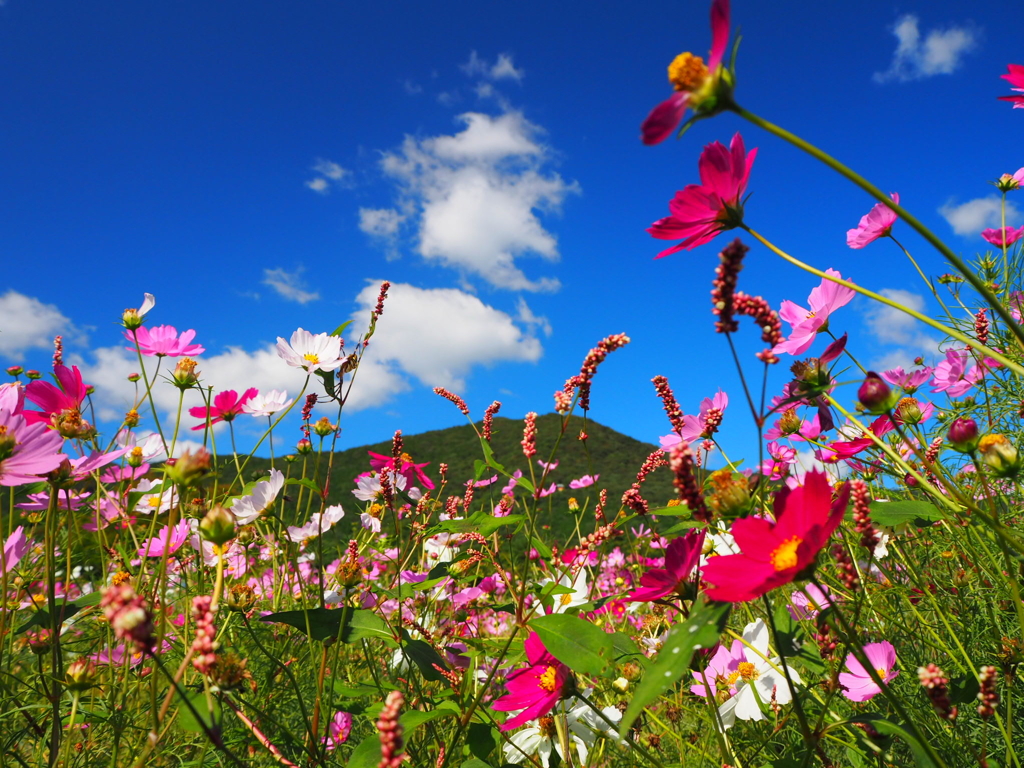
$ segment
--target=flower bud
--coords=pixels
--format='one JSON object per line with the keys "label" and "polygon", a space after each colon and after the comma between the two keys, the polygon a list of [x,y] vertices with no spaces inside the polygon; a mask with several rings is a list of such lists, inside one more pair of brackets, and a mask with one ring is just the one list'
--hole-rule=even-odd
{"label": "flower bud", "polygon": [[896,406],[895,413],[898,420],[905,424],[915,425],[921,422],[923,417],[919,401],[911,397],[905,397],[900,399]]}
{"label": "flower bud", "polygon": [[996,477],[1012,477],[1017,474],[1020,467],[1020,462],[1017,450],[1013,444],[1004,436],[1000,434],[994,433],[983,436],[978,444],[978,450],[984,463],[989,466]]}
{"label": "flower bud", "polygon": [[623,677],[619,677],[612,682],[613,689],[620,693],[624,694],[629,689],[630,683],[627,679]]}
{"label": "flower bud", "polygon": [[866,377],[858,391],[858,400],[868,412],[875,415],[887,413],[895,404],[897,397],[886,382],[874,372],[868,372]]}
{"label": "flower bud", "polygon": [[191,388],[197,384],[199,372],[195,370],[197,362],[190,357],[183,357],[177,364],[171,376],[172,383],[177,387],[182,390]]}
{"label": "flower bud", "polygon": [[51,422],[55,430],[62,436],[69,439],[87,440],[95,436],[96,432],[92,425],[83,418],[81,412],[76,408],[69,408],[51,416]]}
{"label": "flower bud", "polygon": [[138,309],[132,308],[125,309],[122,315],[122,325],[129,330],[134,330],[142,326],[143,322],[142,316],[139,313]]}
{"label": "flower bud", "polygon": [[1013,174],[1005,173],[995,183],[996,188],[1003,193],[1016,190],[1021,186]]}
{"label": "flower bud", "polygon": [[329,419],[327,417],[323,417],[313,424],[312,429],[315,434],[321,437],[326,437],[336,432],[337,426],[330,423]]}
{"label": "flower bud", "polygon": [[948,439],[953,449],[962,453],[969,453],[973,451],[977,448],[979,439],[979,433],[977,424],[973,419],[967,418],[958,418],[952,422],[947,434]]}
{"label": "flower bud", "polygon": [[138,411],[133,408],[126,412],[124,419],[124,425],[129,428],[133,428],[138,426],[140,419]]}
{"label": "flower bud", "polygon": [[236,584],[229,589],[226,597],[225,604],[229,610],[246,613],[255,605],[257,598],[255,592],[251,586],[243,584]]}
{"label": "flower bud", "polygon": [[568,501],[568,507],[569,511],[573,512],[577,512],[581,509],[578,500],[574,497],[570,497]]}
{"label": "flower bud", "polygon": [[786,436],[798,433],[802,425],[802,421],[794,408],[789,408],[782,412],[779,419],[778,424],[781,434]]}
{"label": "flower bud", "polygon": [[26,377],[31,380],[37,380],[42,378],[42,375],[39,371],[30,369],[25,372]]}
{"label": "flower bud", "polygon": [[235,537],[235,523],[233,515],[226,509],[220,505],[216,505],[208,511],[199,524],[199,530],[202,538],[216,545],[223,546]]}
{"label": "flower bud", "polygon": [[7,368],[6,371],[10,376],[16,377],[25,371],[21,366],[16,365]]}
{"label": "flower bud", "polygon": [[297,442],[296,448],[297,452],[301,455],[305,455],[311,453],[313,449],[312,444],[309,440],[303,439]]}
{"label": "flower bud", "polygon": [[65,683],[68,689],[74,692],[81,692],[87,690],[95,685],[97,677],[95,664],[90,660],[83,658],[79,658],[74,661],[66,668],[65,675],[66,679]]}
{"label": "flower bud", "polygon": [[629,661],[623,664],[621,671],[623,676],[630,682],[636,682],[641,678],[643,670],[640,665],[633,661]]}
{"label": "flower bud", "polygon": [[211,471],[211,456],[205,448],[200,447],[194,452],[186,451],[172,463],[170,459],[165,463],[164,470],[168,478],[180,485],[186,487],[196,484],[207,474]]}
{"label": "flower bud", "polygon": [[127,380],[132,383],[137,383],[141,378],[141,374],[134,372],[128,375]]}
{"label": "flower bud", "polygon": [[128,465],[133,468],[137,468],[143,464],[143,452],[140,446],[134,446],[129,452],[126,460]]}
{"label": "flower bud", "polygon": [[712,472],[707,490],[706,503],[717,516],[729,519],[737,518],[747,513],[751,506],[751,499],[747,477],[739,474],[733,474],[729,469],[723,469]]}

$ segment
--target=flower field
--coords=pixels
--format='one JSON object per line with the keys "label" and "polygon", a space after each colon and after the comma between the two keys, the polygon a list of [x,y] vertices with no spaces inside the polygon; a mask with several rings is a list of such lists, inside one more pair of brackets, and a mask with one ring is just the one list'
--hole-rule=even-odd
{"label": "flower field", "polygon": [[[411,455],[401,430],[339,489],[333,471],[349,396],[359,388],[362,357],[388,330],[388,281],[361,328],[296,329],[277,339],[277,362],[295,376],[293,390],[213,389],[203,381],[204,328],[177,330],[152,294],[122,314],[118,338],[138,360],[134,403],[116,430],[98,431],[90,385],[55,337],[51,371],[10,367],[0,398],[0,766],[349,766],[353,768],[584,768],[1021,767],[1024,756],[1024,494],[1024,327],[1024,230],[1004,223],[1024,182],[1024,168],[998,176],[1004,225],[981,233],[989,249],[969,260],[951,250],[901,203],[823,150],[741,107],[736,97],[738,47],[727,0],[713,0],[709,57],[681,54],[668,67],[671,95],[642,122],[641,139],[657,153],[678,133],[688,176],[648,234],[672,244],[658,254],[667,268],[716,238],[721,248],[715,273],[684,267],[711,286],[707,316],[742,385],[727,394],[705,369],[706,399],[686,414],[665,375],[653,378],[649,403],[666,414],[660,445],[629,470],[631,487],[609,494],[611,468],[595,463],[571,478],[558,463],[570,446],[588,452],[588,420],[614,400],[599,376],[631,340],[625,332],[600,338],[548,401],[521,417],[497,401],[470,406],[457,391],[433,390],[466,418],[478,447],[472,473],[450,471],[444,455]],[[806,263],[754,228],[759,134],[788,141],[875,200],[846,234],[850,251],[886,248],[911,263],[941,312],[932,316],[852,279],[854,259],[842,269]],[[872,371],[843,330],[844,310],[859,295],[909,316],[942,338],[936,363]],[[744,259],[752,249],[822,282],[775,307],[742,280]],[[690,125],[727,112],[749,121],[751,129],[697,150],[684,140]],[[731,459],[717,440],[724,422],[750,426],[745,462]],[[248,452],[237,449],[234,429],[243,420],[266,429]],[[1009,65],[1011,94],[997,97],[1024,108],[1024,66]],[[497,415],[515,418],[516,442],[496,451]],[[154,401],[159,389],[177,391],[179,407],[170,421]],[[917,232],[931,249],[914,255],[901,244],[901,230]],[[756,355],[737,351],[737,336],[761,338]],[[783,388],[770,390],[768,371],[790,370]],[[672,482],[669,497],[648,480],[653,473]],[[203,406],[183,407],[186,392],[202,396]]]}

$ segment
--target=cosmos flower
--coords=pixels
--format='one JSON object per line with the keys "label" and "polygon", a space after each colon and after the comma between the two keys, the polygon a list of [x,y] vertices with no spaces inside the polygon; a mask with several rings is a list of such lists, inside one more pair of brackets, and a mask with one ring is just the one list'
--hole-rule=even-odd
{"label": "cosmos flower", "polygon": [[[697,442],[702,438],[710,438],[718,427],[729,402],[728,395],[719,389],[713,398],[703,398],[698,415],[683,415],[683,428],[679,431],[660,437],[660,447],[665,451],[669,451],[676,445],[683,441],[692,444]],[[709,428],[709,416],[712,421]]]}
{"label": "cosmos flower", "polygon": [[[764,719],[760,703],[773,701],[780,705],[788,704],[792,699],[792,692],[781,666],[785,664],[782,658],[769,658],[769,635],[767,626],[761,618],[745,627],[743,634],[744,644],[742,649],[745,660],[739,662],[735,676],[736,693],[723,703],[719,709],[722,726],[727,729],[734,724],[736,719],[758,721]],[[796,671],[790,667],[789,674],[794,683],[803,683]]]}
{"label": "cosmos flower", "polygon": [[371,468],[378,473],[386,469],[397,469],[398,474],[404,476],[408,483],[421,485],[428,490],[434,489],[435,485],[423,470],[431,462],[415,463],[409,454],[403,453],[399,458],[401,466],[396,467],[396,463],[393,457],[368,451]]}
{"label": "cosmos flower", "polygon": [[341,350],[342,338],[322,333],[315,335],[299,327],[291,336],[290,342],[286,342],[282,337],[277,337],[277,354],[290,365],[305,370],[310,373],[318,371],[331,371],[341,366],[346,359]]}
{"label": "cosmos flower", "polygon": [[[179,335],[175,327],[170,325],[159,325],[151,328],[141,326],[133,330],[125,330],[124,335],[129,342],[137,343],[139,351],[145,356],[171,357],[196,356],[205,352],[205,348],[200,345],[191,343],[197,332],[192,329],[184,331]],[[136,346],[125,347],[130,351],[135,352]]]}
{"label": "cosmos flower", "polygon": [[679,191],[669,203],[670,215],[655,222],[647,231],[657,239],[674,240],[682,238],[681,242],[659,253],[657,258],[662,258],[683,249],[691,250],[710,241],[720,233],[738,226],[742,223],[743,211],[742,200],[749,178],[751,168],[757,153],[756,148],[747,153],[741,136],[738,132],[733,138],[728,149],[718,141],[706,146],[699,159],[700,185],[690,185]]}
{"label": "cosmos flower", "polygon": [[974,364],[968,369],[968,363],[971,358],[967,349],[957,349],[951,348],[946,350],[946,359],[937,364],[933,372],[934,377],[931,393],[946,392],[949,397],[959,397],[965,394],[983,378],[985,370],[980,366]]}
{"label": "cosmos flower", "polygon": [[14,569],[29,550],[30,543],[25,535],[23,526],[18,526],[4,542],[2,554],[3,559],[0,563],[0,574],[9,572]]}
{"label": "cosmos flower", "polygon": [[703,698],[707,698],[709,690],[712,699],[718,700],[719,695],[718,684],[723,680],[729,687],[722,693],[731,696],[736,694],[736,688],[735,683],[739,676],[738,671],[740,663],[746,660],[742,641],[737,639],[729,646],[719,645],[704,670],[691,672],[697,683],[690,686],[690,692]]}
{"label": "cosmos flower", "polygon": [[668,78],[674,89],[673,95],[655,107],[641,125],[641,139],[645,145],[658,144],[670,135],[682,120],[688,105],[696,109],[714,99],[716,87],[721,77],[720,67],[727,46],[730,21],[729,0],[714,0],[711,9],[712,43],[706,67],[701,58],[687,52],[676,57],[668,68]]}
{"label": "cosmos flower", "polygon": [[[847,243],[850,248],[860,249],[880,238],[889,235],[892,227],[898,218],[897,214],[884,203],[877,203],[869,212],[862,217],[857,227],[848,231],[847,236]],[[890,193],[891,199],[898,205],[900,200],[898,193]]]}
{"label": "cosmos flower", "polygon": [[192,427],[193,432],[207,428],[207,419],[210,425],[223,421],[230,422],[238,415],[243,412],[243,405],[258,395],[258,388],[249,388],[239,397],[235,390],[226,390],[219,393],[215,396],[211,407],[200,406],[189,408],[190,416],[203,419],[202,423]]}
{"label": "cosmos flower", "polygon": [[[855,291],[824,278],[820,285],[812,289],[808,298],[809,309],[805,309],[791,301],[785,299],[780,306],[779,317],[791,325],[792,329],[787,339],[775,346],[772,351],[776,354],[787,353],[795,356],[803,353],[811,346],[817,334],[827,328],[830,314],[849,303],[855,297]],[[827,269],[826,274],[842,278],[837,270]]]}
{"label": "cosmos flower", "polygon": [[[523,756],[537,756],[545,767],[550,766],[553,752],[558,752],[564,766],[567,762],[554,722],[554,718],[549,716],[530,721],[526,727],[511,736],[503,748],[506,760],[517,764],[523,761]],[[614,740],[618,738],[613,729],[587,705],[574,698],[567,701],[564,707],[565,724],[569,743],[576,748],[579,758],[578,765],[586,765],[590,749],[597,740],[599,732]],[[606,719],[616,725],[621,719],[622,713],[617,707],[605,707],[602,712]]]}
{"label": "cosmos flower", "polygon": [[67,457],[60,452],[63,442],[61,435],[43,423],[28,423],[28,411],[17,413],[0,409],[0,486],[15,486],[39,482],[40,476],[57,469]]}
{"label": "cosmos flower", "polygon": [[684,589],[689,582],[699,562],[705,538],[705,529],[691,529],[686,535],[674,538],[665,551],[664,568],[652,568],[641,575],[641,586],[630,594],[629,599],[638,602],[649,602],[674,594],[681,595]]}
{"label": "cosmos flower", "polygon": [[1011,84],[1011,90],[1016,92],[1018,95],[999,96],[999,99],[1013,103],[1013,108],[1024,108],[1024,65],[1008,64],[1008,73],[1000,76]]}
{"label": "cosmos flower", "polygon": [[231,507],[230,511],[239,525],[248,525],[260,517],[271,505],[277,497],[283,487],[285,479],[281,471],[272,468],[269,478],[256,483],[250,493],[235,500]]}
{"label": "cosmos flower", "polygon": [[901,387],[908,394],[912,394],[932,376],[933,369],[927,366],[907,372],[900,366],[880,373],[881,377],[890,384]]}
{"label": "cosmos flower", "polygon": [[1016,228],[1008,226],[999,228],[990,228],[982,230],[981,237],[994,246],[1001,248],[1008,248],[1019,240],[1024,236],[1024,226]]}
{"label": "cosmos flower", "polygon": [[330,529],[343,518],[344,512],[340,504],[326,508],[323,513],[313,512],[310,519],[304,526],[288,526],[287,533],[289,540],[299,543],[318,537]]}
{"label": "cosmos flower", "polygon": [[165,550],[169,556],[174,554],[188,539],[191,534],[191,527],[188,519],[183,519],[173,528],[166,526],[160,529],[155,537],[144,541],[138,551],[139,557],[163,557]]}
{"label": "cosmos flower", "polygon": [[776,494],[774,504],[775,524],[759,516],[737,519],[730,530],[741,553],[711,557],[703,568],[702,576],[711,586],[705,591],[710,599],[729,602],[744,602],[757,598],[775,588],[791,582],[813,565],[816,555],[824,546],[841,521],[847,505],[849,486],[845,483],[834,501],[828,477],[822,471],[807,472],[803,486],[792,489],[785,487]]}
{"label": "cosmos flower", "polygon": [[54,375],[60,386],[56,386],[40,379],[30,382],[25,389],[25,398],[40,407],[41,411],[24,411],[25,420],[30,424],[41,423],[50,424],[52,416],[68,411],[79,411],[87,394],[87,389],[77,366],[68,367],[60,364],[54,366]]}
{"label": "cosmos flower", "polygon": [[789,612],[793,619],[798,620],[815,618],[820,612],[831,605],[831,600],[828,594],[829,588],[825,585],[824,590],[813,584],[806,584],[800,589],[794,591],[787,606]]}
{"label": "cosmos flower", "polygon": [[570,480],[569,488],[575,490],[582,489],[591,486],[598,480],[600,476],[599,474],[593,475],[584,475],[577,479]]}
{"label": "cosmos flower", "polygon": [[353,720],[353,714],[343,711],[337,711],[331,721],[328,728],[328,733],[325,738],[325,745],[327,750],[333,750],[348,740],[351,731]]}
{"label": "cosmos flower", "polygon": [[493,702],[492,708],[501,712],[523,710],[500,726],[502,731],[512,730],[529,721],[545,715],[552,710],[561,698],[571,678],[569,669],[549,653],[536,633],[532,631],[525,642],[528,666],[513,671],[505,680],[509,693]]}
{"label": "cosmos flower", "polygon": [[[851,701],[860,702],[868,701],[882,691],[852,652],[845,658],[845,665],[849,672],[839,673],[838,680],[843,689],[843,695]],[[879,677],[886,684],[890,683],[899,673],[894,667],[896,660],[896,654],[893,645],[886,641],[864,645],[863,652]]]}
{"label": "cosmos flower", "polygon": [[292,399],[288,399],[286,391],[272,390],[265,393],[259,393],[242,405],[242,411],[255,417],[263,416],[267,417],[286,409],[292,403]]}

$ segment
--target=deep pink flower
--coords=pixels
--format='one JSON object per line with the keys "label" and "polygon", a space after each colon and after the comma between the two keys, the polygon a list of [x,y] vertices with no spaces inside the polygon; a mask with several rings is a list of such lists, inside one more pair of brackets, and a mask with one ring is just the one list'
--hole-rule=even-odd
{"label": "deep pink flower", "polygon": [[183,519],[173,528],[166,526],[160,529],[155,537],[144,541],[142,547],[137,551],[140,557],[162,557],[166,551],[170,555],[175,553],[188,539],[192,532],[188,519]]}
{"label": "deep pink flower", "polygon": [[[847,243],[849,247],[856,249],[862,248],[881,237],[889,235],[892,227],[898,218],[895,212],[883,203],[878,203],[865,215],[861,219],[857,227],[848,231],[847,236]],[[890,198],[899,205],[899,193],[891,193]]]}
{"label": "deep pink flower", "polygon": [[[811,290],[808,299],[809,309],[805,309],[791,301],[785,299],[780,306],[779,317],[791,325],[792,329],[787,339],[774,347],[772,351],[776,354],[783,353],[798,355],[806,351],[812,344],[818,333],[826,329],[830,314],[849,303],[855,297],[855,291],[824,278],[820,285]],[[837,270],[827,269],[826,274],[842,278]]]}
{"label": "deep pink flower", "polygon": [[1004,228],[991,228],[981,231],[981,237],[994,246],[999,248],[1010,247],[1024,236],[1024,226],[1016,228],[1008,226]]}
{"label": "deep pink flower", "polygon": [[[409,485],[420,485],[424,488],[430,490],[436,487],[423,470],[430,462],[415,464],[407,454],[402,454],[401,459],[401,466],[397,470],[399,474],[405,477]],[[392,457],[368,451],[371,468],[381,474],[385,469],[395,469],[395,463]]]}
{"label": "deep pink flower", "polygon": [[[819,460],[826,463],[833,463],[850,458],[876,443],[871,437],[865,436],[847,441],[836,441],[818,451],[816,455]],[[895,428],[891,420],[887,415],[881,415],[873,421],[869,428],[876,437],[882,437]]]}
{"label": "deep pink flower", "polygon": [[1011,84],[1011,90],[1016,92],[1021,95],[1013,95],[997,97],[1001,100],[1012,102],[1014,108],[1024,108],[1024,65],[1008,64],[1008,73],[1000,76]]}
{"label": "deep pink flower", "polygon": [[548,652],[537,634],[532,631],[524,644],[529,666],[515,670],[505,679],[509,693],[493,702],[492,709],[503,712],[524,710],[508,720],[501,726],[501,731],[507,731],[546,714],[558,703],[570,678],[569,669]]}
{"label": "deep pink flower", "polygon": [[[151,328],[141,326],[133,330],[125,330],[124,335],[129,342],[137,342],[138,347],[142,354],[147,356],[170,357],[193,356],[201,354],[206,350],[200,345],[190,343],[197,333],[193,328],[182,332],[179,337],[176,327],[169,325],[159,325]],[[135,346],[125,347],[130,351],[135,351]]]}
{"label": "deep pink flower", "polygon": [[325,745],[327,750],[333,750],[348,740],[351,731],[353,720],[353,714],[343,711],[337,711],[329,726],[328,733],[325,739]]}
{"label": "deep pink flower", "polygon": [[808,584],[793,592],[787,609],[794,620],[814,619],[823,610],[831,606],[831,600],[828,594],[829,589],[827,585],[822,589],[813,584]]}
{"label": "deep pink flower", "polygon": [[41,411],[23,411],[28,424],[43,423],[49,424],[53,415],[59,414],[65,411],[80,410],[88,390],[76,365],[71,368],[59,364],[54,366],[54,374],[59,384],[59,388],[41,379],[30,382],[25,389],[25,398],[41,408]]}
{"label": "deep pink flower", "polygon": [[[868,701],[882,691],[851,652],[846,658],[845,665],[851,672],[839,674],[838,680],[843,689],[843,694],[847,699],[857,702]],[[896,661],[896,654],[893,645],[886,641],[864,645],[863,652],[879,677],[886,685],[900,673],[893,669]]]}
{"label": "deep pink flower", "polygon": [[4,542],[2,555],[3,559],[0,563],[0,574],[13,570],[21,560],[27,552],[29,548],[29,541],[25,535],[23,526],[18,526]]}
{"label": "deep pink flower", "polygon": [[968,369],[968,363],[971,359],[967,349],[951,349],[946,349],[946,359],[935,366],[932,393],[946,392],[949,397],[959,397],[965,394],[983,378],[985,371],[983,366],[972,365]]}
{"label": "deep pink flower", "polygon": [[771,441],[766,445],[769,457],[762,462],[761,472],[771,480],[779,480],[787,476],[792,465],[796,463],[797,457],[797,451],[792,447],[783,445],[775,441]]}
{"label": "deep pink flower", "polygon": [[[712,398],[703,398],[698,415],[683,415],[683,427],[678,433],[674,432],[659,438],[660,447],[667,452],[682,441],[692,444],[697,442],[702,438],[710,438],[719,425],[723,414],[728,405],[728,395],[720,389]],[[713,429],[709,430],[709,417],[711,417]]]}
{"label": "deep pink flower", "polygon": [[62,436],[43,423],[28,424],[27,416],[31,412],[14,413],[0,409],[0,486],[15,486],[39,482],[39,476],[55,470],[67,457],[59,452],[63,444]]}
{"label": "deep pink flower", "polygon": [[[710,688],[710,697],[717,702],[718,692],[717,684],[720,680],[725,682],[729,687],[728,692],[730,696],[736,695],[736,684],[741,678],[739,671],[739,665],[747,661],[742,640],[736,639],[730,646],[720,645],[703,671],[693,671],[692,674],[697,683],[690,686],[690,692],[703,698],[708,698],[708,688]],[[707,680],[707,687],[703,684]]]}
{"label": "deep pink flower", "polygon": [[654,223],[647,231],[655,238],[673,240],[682,238],[682,242],[659,253],[657,259],[684,249],[690,250],[710,241],[721,232],[734,228],[742,222],[742,198],[748,182],[751,168],[757,153],[756,148],[747,153],[741,136],[738,132],[733,138],[728,149],[718,142],[706,145],[699,159],[700,185],[690,185],[679,191],[669,203],[670,215]]}
{"label": "deep pink flower", "polygon": [[207,425],[206,421],[209,416],[210,425],[223,421],[229,422],[242,412],[242,405],[258,394],[258,388],[248,388],[240,398],[235,390],[226,390],[221,392],[214,398],[212,408],[200,406],[190,408],[189,413],[194,417],[200,418],[204,421],[197,426],[191,427],[193,431],[204,429]]}
{"label": "deep pink flower", "polygon": [[908,394],[912,394],[932,376],[933,369],[929,367],[925,367],[907,372],[900,366],[883,372],[879,375],[886,381],[895,386],[899,386]]}
{"label": "deep pink flower", "polygon": [[728,0],[714,0],[711,9],[712,44],[706,67],[700,57],[687,53],[680,54],[668,67],[669,80],[675,90],[674,94],[652,110],[641,126],[641,139],[645,145],[658,144],[670,135],[681,122],[688,105],[699,107],[700,103],[715,96],[715,87],[720,75],[719,70],[728,42],[730,10]]}
{"label": "deep pink flower", "polygon": [[650,602],[674,593],[681,595],[685,587],[690,580],[699,562],[706,533],[705,529],[691,529],[686,535],[674,538],[665,551],[665,568],[652,568],[641,575],[641,586],[630,594],[629,599],[638,602]]}
{"label": "deep pink flower", "polygon": [[849,488],[846,483],[833,502],[829,479],[823,472],[811,471],[805,477],[804,485],[793,489],[785,487],[776,494],[774,505],[775,523],[754,516],[736,520],[731,530],[740,554],[710,556],[702,571],[702,578],[712,586],[705,591],[710,599],[729,602],[742,602],[755,599],[775,588],[791,582],[813,565],[816,556],[839,525],[846,510]]}

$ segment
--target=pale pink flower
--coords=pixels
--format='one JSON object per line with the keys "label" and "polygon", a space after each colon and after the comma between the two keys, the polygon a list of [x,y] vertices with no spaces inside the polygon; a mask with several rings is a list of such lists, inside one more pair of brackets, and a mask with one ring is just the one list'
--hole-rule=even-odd
{"label": "pale pink flower", "polygon": [[[803,353],[811,346],[817,334],[827,328],[830,314],[849,303],[855,297],[855,291],[824,278],[820,285],[812,289],[808,298],[809,309],[805,309],[791,301],[783,300],[778,314],[782,319],[791,325],[792,329],[787,339],[775,346],[772,351],[776,354],[787,353],[795,356]],[[827,269],[826,274],[841,278],[841,274],[837,270]]]}
{"label": "pale pink flower", "polygon": [[712,398],[703,398],[698,415],[683,415],[683,427],[678,433],[674,432],[659,438],[660,446],[663,450],[668,451],[681,442],[694,443],[703,438],[709,438],[714,432],[709,432],[708,420],[709,416],[713,416],[713,426],[716,430],[721,417],[728,405],[728,395],[720,389]]}
{"label": "pale pink flower", "polygon": [[662,258],[683,249],[690,250],[708,242],[722,232],[734,228],[742,223],[743,208],[742,200],[757,151],[756,147],[747,154],[741,135],[737,132],[728,149],[717,141],[706,146],[699,159],[700,185],[690,185],[679,191],[669,203],[670,215],[655,222],[647,231],[655,238],[668,240],[683,239],[680,243],[659,253],[657,258]]}
{"label": "pale pink flower", "polygon": [[[843,689],[843,694],[847,699],[857,702],[868,701],[882,691],[854,655],[851,653],[846,657],[845,666],[851,671],[838,674],[838,680]],[[892,644],[885,641],[863,645],[864,654],[879,678],[887,685],[900,673],[893,669],[896,661],[896,653]]]}
{"label": "pale pink flower", "polygon": [[815,619],[821,611],[831,606],[831,600],[828,593],[830,589],[826,586],[822,589],[813,584],[807,584],[792,593],[787,609],[794,620]]}
{"label": "pale pink flower", "polygon": [[137,553],[142,557],[163,557],[165,552],[169,555],[174,554],[188,539],[191,533],[191,527],[188,519],[182,519],[177,525],[172,528],[168,526],[161,528],[155,537],[144,541]]}
{"label": "pale pink flower", "polygon": [[[866,214],[862,217],[857,227],[848,231],[847,236],[847,243],[850,248],[860,249],[880,238],[889,235],[892,227],[898,218],[897,214],[884,203],[878,203]],[[898,193],[890,193],[891,199],[898,205],[900,200]]]}
{"label": "pale pink flower", "polygon": [[[184,331],[179,335],[175,327],[170,325],[158,325],[151,328],[143,326],[133,330],[125,330],[124,335],[128,341],[137,343],[140,353],[147,356],[169,357],[196,356],[205,352],[205,348],[200,345],[191,343],[196,334],[195,330],[191,329]],[[125,347],[131,352],[137,351],[135,346]]]}
{"label": "pale pink flower", "polygon": [[331,371],[341,366],[346,359],[342,352],[342,338],[324,333],[313,334],[299,327],[291,336],[290,342],[286,342],[281,336],[277,339],[277,354],[291,366],[303,369],[310,373],[318,371]]}
{"label": "pale pink flower", "polygon": [[272,468],[269,478],[256,483],[249,494],[236,499],[229,509],[238,525],[247,525],[258,519],[275,500],[282,489],[285,482],[283,472]]}
{"label": "pale pink flower", "polygon": [[287,530],[288,537],[292,542],[300,543],[319,536],[330,529],[343,518],[344,512],[340,504],[326,508],[323,513],[316,512],[311,515],[311,519],[303,526],[289,526]]}
{"label": "pale pink flower", "polygon": [[883,372],[880,375],[885,381],[892,385],[901,387],[908,394],[912,394],[932,376],[933,369],[929,367],[925,367],[907,372],[901,367],[897,367]]}
{"label": "pale pink flower", "polygon": [[1010,247],[1024,236],[1024,226],[1016,228],[1008,226],[1001,228],[992,228],[984,229],[981,233],[981,237],[994,246],[999,248]]}
{"label": "pale pink flower", "polygon": [[973,364],[968,369],[968,363],[971,359],[967,349],[951,349],[946,349],[946,359],[935,366],[932,393],[945,392],[951,397],[959,397],[966,393],[982,379],[985,373],[984,368]]}
{"label": "pale pink flower", "polygon": [[3,559],[0,563],[0,574],[9,572],[15,568],[29,549],[30,542],[25,535],[23,526],[18,526],[4,542],[2,554]]}
{"label": "pale pink flower", "polygon": [[600,476],[598,473],[594,475],[584,475],[580,478],[571,480],[569,484],[569,488],[575,490],[582,489],[591,486],[596,483]]}

